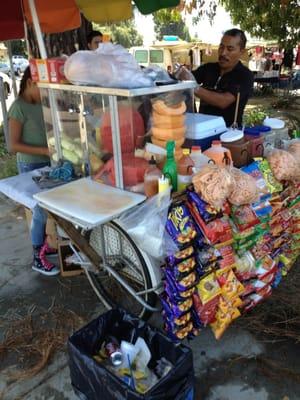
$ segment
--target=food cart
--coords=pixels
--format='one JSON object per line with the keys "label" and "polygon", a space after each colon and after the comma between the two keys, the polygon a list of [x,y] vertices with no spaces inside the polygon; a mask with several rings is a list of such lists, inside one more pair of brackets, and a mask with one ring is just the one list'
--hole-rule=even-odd
{"label": "food cart", "polygon": [[[148,165],[147,160],[135,156],[136,147],[142,149],[150,138],[148,131],[151,125],[151,101],[166,98],[176,101],[192,94],[195,82],[183,82],[169,85],[138,89],[118,89],[39,83],[52,166],[56,166],[59,160],[69,160],[74,166],[76,174],[82,178],[43,192],[32,181],[30,172],[27,185],[23,177],[18,176],[8,179],[16,190],[12,193],[6,190],[6,194],[30,208],[37,202],[46,209],[71,240],[71,246],[78,258],[76,263],[81,264],[93,288],[106,307],[123,306],[139,316],[155,311],[156,294],[161,290],[161,272],[156,260],[137,246],[121,226],[114,220],[123,212],[144,201],[145,195],[135,192],[143,182],[144,172]],[[33,203],[15,197],[15,192],[20,191],[19,180],[31,188],[26,194],[26,188],[21,189],[26,198],[33,195]]]}

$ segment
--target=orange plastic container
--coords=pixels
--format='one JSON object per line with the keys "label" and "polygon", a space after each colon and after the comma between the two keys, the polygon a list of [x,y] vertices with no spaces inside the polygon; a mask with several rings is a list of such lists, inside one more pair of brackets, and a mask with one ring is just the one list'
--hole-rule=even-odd
{"label": "orange plastic container", "polygon": [[216,164],[222,166],[232,164],[232,158],[230,150],[226,148],[221,146],[221,141],[217,140],[213,140],[212,143],[211,147],[206,150],[203,154],[204,154],[209,158]]}

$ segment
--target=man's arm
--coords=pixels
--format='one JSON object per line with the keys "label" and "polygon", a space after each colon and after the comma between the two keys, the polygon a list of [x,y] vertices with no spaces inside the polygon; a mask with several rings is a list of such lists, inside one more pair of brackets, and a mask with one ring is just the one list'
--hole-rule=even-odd
{"label": "man's arm", "polygon": [[232,93],[228,92],[222,93],[218,93],[205,89],[201,87],[198,87],[198,88],[194,90],[195,95],[200,98],[200,99],[213,106],[217,107],[221,109],[224,109],[231,105],[231,104],[235,102],[236,98]]}

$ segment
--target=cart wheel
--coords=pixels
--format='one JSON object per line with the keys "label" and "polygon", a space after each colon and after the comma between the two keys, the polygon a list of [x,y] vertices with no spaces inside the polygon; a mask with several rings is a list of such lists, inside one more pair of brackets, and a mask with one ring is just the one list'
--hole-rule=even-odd
{"label": "cart wheel", "polygon": [[[124,280],[137,292],[148,290],[152,288],[151,279],[144,258],[130,236],[118,225],[114,222],[108,222],[103,227],[106,262],[117,271]],[[146,320],[152,313],[141,304],[112,276],[101,267],[100,272],[96,273],[86,270],[87,277],[96,294],[108,309],[120,306],[135,315]],[[99,228],[94,228],[90,233],[89,243],[97,253],[103,257],[103,252],[101,246],[101,232]],[[154,292],[142,294],[142,299],[151,306],[155,306],[156,296]]]}

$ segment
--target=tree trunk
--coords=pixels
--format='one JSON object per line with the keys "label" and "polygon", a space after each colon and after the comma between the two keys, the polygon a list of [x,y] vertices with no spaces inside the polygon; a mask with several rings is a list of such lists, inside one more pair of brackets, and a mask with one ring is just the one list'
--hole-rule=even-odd
{"label": "tree trunk", "polygon": [[[81,17],[81,26],[77,29],[60,33],[50,34],[43,34],[44,41],[48,58],[61,56],[63,54],[70,55],[78,50],[82,50],[87,49],[87,36],[92,29],[92,23],[87,20],[82,14]],[[40,55],[36,38],[34,30],[32,26],[28,26],[28,38],[30,53],[31,57],[36,58],[40,58]]]}

